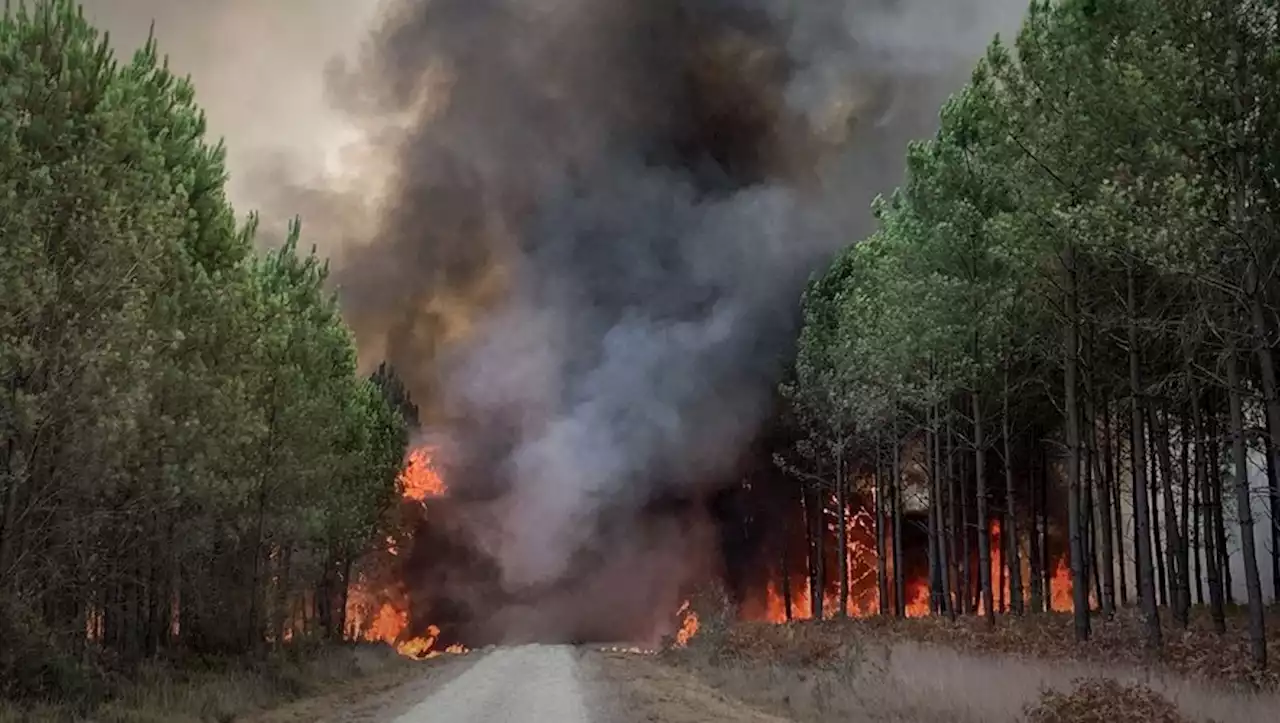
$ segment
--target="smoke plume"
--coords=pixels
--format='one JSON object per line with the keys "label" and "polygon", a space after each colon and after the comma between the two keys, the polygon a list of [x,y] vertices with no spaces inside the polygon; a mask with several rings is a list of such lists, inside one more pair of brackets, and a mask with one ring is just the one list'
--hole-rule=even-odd
{"label": "smoke plume", "polygon": [[[335,258],[335,285],[366,362],[389,358],[428,412],[431,431],[448,439],[447,477],[471,541],[494,562],[503,594],[526,597],[576,581],[577,594],[548,593],[556,614],[498,614],[509,637],[554,618],[570,630],[607,596],[668,604],[705,535],[689,527],[645,523],[654,500],[691,498],[722,482],[769,409],[772,391],[788,357],[802,285],[834,252],[869,230],[869,201],[897,180],[906,141],[931,133],[939,102],[958,86],[993,33],[1016,26],[1024,0],[389,0],[377,8],[351,3],[348,27],[372,23],[357,51],[307,63],[306,83],[324,82],[326,115],[257,114],[247,125],[345,128],[328,135],[352,139],[341,170],[306,168],[299,155],[261,153],[232,167],[238,193],[273,219],[301,212],[307,237]],[[262,4],[223,0],[232,28],[261,29]],[[313,2],[342,18],[337,3]],[[241,130],[227,128],[232,149]],[[169,48],[183,41],[161,34]]]}

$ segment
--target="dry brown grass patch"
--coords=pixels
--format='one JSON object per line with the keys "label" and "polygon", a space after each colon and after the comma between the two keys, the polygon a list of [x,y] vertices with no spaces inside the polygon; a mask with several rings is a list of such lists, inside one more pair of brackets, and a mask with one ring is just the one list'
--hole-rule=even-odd
{"label": "dry brown grass patch", "polygon": [[1077,682],[1076,687],[1068,692],[1045,692],[1038,704],[1027,709],[1027,720],[1031,723],[1112,723],[1119,721],[1138,723],[1190,723],[1173,703],[1148,688],[1135,685],[1125,685],[1111,679],[1086,679]]}

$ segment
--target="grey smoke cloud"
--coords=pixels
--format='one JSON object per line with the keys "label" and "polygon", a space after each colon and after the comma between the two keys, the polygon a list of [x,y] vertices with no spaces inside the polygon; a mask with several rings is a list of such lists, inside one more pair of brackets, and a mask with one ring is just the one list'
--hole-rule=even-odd
{"label": "grey smoke cloud", "polygon": [[[457,495],[475,498],[477,543],[496,558],[508,589],[536,588],[571,574],[580,555],[603,545],[605,510],[638,509],[663,492],[693,493],[724,475],[763,418],[791,341],[802,284],[835,250],[869,230],[868,203],[899,178],[905,143],[932,132],[939,102],[960,85],[994,32],[1016,29],[1025,0],[424,0],[183,3],[90,0],[89,9],[112,26],[138,28],[145,14],[161,14],[157,30],[179,67],[192,70],[215,129],[230,139],[234,194],[276,219],[302,213],[309,238],[335,257],[335,284],[366,361],[390,358],[451,442],[450,482]],[[343,173],[323,168],[316,158],[347,142],[351,158]],[[652,541],[610,541],[616,560],[634,560]],[[680,566],[680,556],[664,545],[654,565]],[[214,28],[210,44],[186,46]]]}

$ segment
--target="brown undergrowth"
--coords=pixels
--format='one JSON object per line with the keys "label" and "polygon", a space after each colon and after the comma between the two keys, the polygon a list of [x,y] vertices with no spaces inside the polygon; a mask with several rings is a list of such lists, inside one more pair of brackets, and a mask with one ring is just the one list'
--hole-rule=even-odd
{"label": "brown undergrowth", "polygon": [[890,642],[908,641],[944,646],[974,653],[989,653],[1052,660],[1096,661],[1114,665],[1152,666],[1195,679],[1258,689],[1280,689],[1280,614],[1274,609],[1268,617],[1270,671],[1257,671],[1252,667],[1245,621],[1237,615],[1228,620],[1227,634],[1216,634],[1206,613],[1198,610],[1187,629],[1179,629],[1164,621],[1164,649],[1157,651],[1147,649],[1141,621],[1136,611],[1123,609],[1111,620],[1093,617],[1091,639],[1084,644],[1075,644],[1071,615],[1063,613],[1018,617],[998,616],[994,627],[978,617],[959,618],[954,623],[943,617],[906,619],[872,618],[817,623],[801,622],[779,625],[746,623],[729,626],[722,635],[723,654],[745,659],[772,660],[781,658],[819,660],[839,654],[852,640]]}
{"label": "brown undergrowth", "polygon": [[1028,723],[1114,723],[1118,721],[1141,721],[1147,723],[1191,723],[1170,700],[1143,686],[1123,684],[1113,680],[1096,678],[1079,680],[1074,689],[1066,692],[1050,691],[1044,693],[1037,705],[1029,706],[1026,714]]}
{"label": "brown undergrowth", "polygon": [[687,648],[666,650],[659,660],[692,672],[717,689],[786,718],[817,723],[856,721],[935,723],[1023,723],[1088,723],[1097,720],[1163,723],[1273,721],[1280,697],[1275,675],[1251,670],[1242,620],[1233,619],[1225,636],[1214,633],[1210,621],[1198,617],[1187,630],[1165,630],[1166,647],[1158,653],[1144,649],[1140,619],[1128,610],[1110,621],[1094,620],[1092,641],[1074,644],[1071,616],[1060,614],[998,619],[994,628],[981,619],[868,619],[780,624],[728,623],[703,627]]}

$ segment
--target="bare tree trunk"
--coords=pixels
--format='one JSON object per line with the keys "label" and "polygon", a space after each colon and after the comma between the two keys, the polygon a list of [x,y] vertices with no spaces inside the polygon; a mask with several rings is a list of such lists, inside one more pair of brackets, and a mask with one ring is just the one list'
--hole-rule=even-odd
{"label": "bare tree trunk", "polygon": [[1157,590],[1159,605],[1168,607],[1168,579],[1166,573],[1164,548],[1162,543],[1159,493],[1162,482],[1158,460],[1160,441],[1157,432],[1155,413],[1149,403],[1146,410],[1147,422],[1147,431],[1149,443],[1148,452],[1150,466],[1149,479],[1151,522],[1151,528],[1153,540],[1153,561],[1157,576]]}
{"label": "bare tree trunk", "polygon": [[1002,435],[1004,462],[1006,506],[1006,515],[1002,537],[1006,542],[1004,555],[1009,574],[1010,603],[1013,614],[1020,616],[1024,614],[1021,572],[1021,564],[1018,540],[1017,509],[1013,470],[1013,462],[1011,437],[1010,386],[1010,365],[1007,358],[1004,370],[1004,384],[1002,426]]}
{"label": "bare tree trunk", "polygon": [[1221,634],[1226,632],[1225,613],[1226,591],[1230,584],[1229,571],[1224,569],[1224,563],[1227,559],[1225,529],[1222,499],[1222,468],[1220,458],[1220,438],[1216,404],[1211,404],[1207,418],[1208,428],[1209,463],[1207,492],[1210,498],[1208,505],[1209,520],[1207,532],[1209,544],[1205,558],[1210,564],[1208,576],[1211,612],[1215,630]]}
{"label": "bare tree trunk", "polygon": [[[1190,427],[1188,406],[1184,402],[1179,424],[1181,453],[1180,454],[1180,492],[1179,496],[1180,510],[1180,544],[1178,565],[1181,572],[1180,583],[1180,592],[1184,606],[1189,616],[1192,603],[1191,589],[1190,538],[1190,528],[1191,516],[1190,511],[1192,479],[1190,468]],[[1170,424],[1166,419],[1166,432],[1170,430]]]}
{"label": "bare tree trunk", "polygon": [[930,410],[932,418],[928,437],[929,443],[930,496],[929,505],[930,554],[931,606],[935,615],[944,613],[947,605],[943,571],[944,551],[942,527],[942,482],[940,446],[940,420],[936,403]]}
{"label": "bare tree trunk", "polygon": [[946,456],[945,463],[948,486],[949,533],[947,537],[947,570],[949,593],[948,611],[950,619],[954,622],[958,613],[962,613],[959,572],[956,551],[956,536],[959,530],[957,507],[961,499],[957,489],[958,485],[957,475],[954,466],[953,432],[950,411],[947,416],[945,431],[946,437]]}
{"label": "bare tree trunk", "polygon": [[838,554],[839,596],[838,615],[840,619],[846,619],[848,614],[849,580],[848,550],[847,511],[848,504],[847,483],[845,477],[844,442],[842,438],[837,444],[836,450],[837,458],[837,512],[838,532],[837,536]]}
{"label": "bare tree trunk", "polygon": [[1173,471],[1170,447],[1171,445],[1167,410],[1163,415],[1159,409],[1153,409],[1151,413],[1155,425],[1153,429],[1158,445],[1157,452],[1163,483],[1161,487],[1168,544],[1167,562],[1170,593],[1174,618],[1184,629],[1189,623],[1189,612],[1182,597],[1184,571],[1180,569],[1179,564],[1182,557],[1182,544],[1175,504]]}
{"label": "bare tree trunk", "polygon": [[961,538],[960,585],[961,614],[966,614],[974,610],[971,593],[972,587],[971,567],[972,563],[972,541],[968,494],[968,471],[966,463],[962,456],[961,463],[960,507],[961,521],[960,532]]}
{"label": "bare tree trunk", "polygon": [[944,429],[939,406],[935,405],[935,432],[934,436],[936,484],[933,489],[937,543],[940,604],[940,612],[954,617],[951,594],[950,567],[950,553],[947,534],[946,513],[948,504],[946,498],[949,489],[947,464],[944,458],[944,443],[943,439]]}
{"label": "bare tree trunk", "polygon": [[1124,520],[1122,501],[1124,497],[1120,488],[1122,448],[1120,429],[1123,425],[1122,416],[1117,421],[1116,428],[1111,436],[1111,440],[1116,449],[1114,456],[1114,467],[1112,471],[1112,483],[1115,524],[1115,536],[1116,558],[1118,569],[1118,598],[1120,607],[1128,606],[1128,576],[1124,537],[1126,528]]}
{"label": "bare tree trunk", "polygon": [[1067,316],[1064,366],[1065,416],[1067,456],[1069,553],[1073,585],[1073,625],[1076,642],[1086,641],[1090,633],[1088,602],[1088,581],[1086,571],[1082,524],[1081,454],[1080,441],[1081,412],[1078,401],[1079,341],[1077,281],[1073,247],[1069,244],[1066,251],[1064,280],[1066,309]]}
{"label": "bare tree trunk", "polygon": [[[782,515],[780,524],[782,541],[780,553],[780,573],[785,620],[789,623],[792,619],[792,596],[790,578],[790,528],[787,522],[789,515]],[[879,498],[877,489],[875,499],[876,509],[876,528],[879,529],[879,516],[878,512]],[[876,554],[878,559],[882,559],[880,544],[877,543]],[[877,484],[880,478],[878,466],[875,473],[875,480]]]}
{"label": "bare tree trunk", "polygon": [[885,489],[886,476],[883,472],[883,445],[877,437],[876,452],[876,493],[875,497],[876,515],[877,573],[878,607],[880,615],[887,615],[889,598],[887,572]]}
{"label": "bare tree trunk", "polygon": [[1134,514],[1139,596],[1146,629],[1148,647],[1159,648],[1162,644],[1162,635],[1156,605],[1150,532],[1150,518],[1147,506],[1145,433],[1143,427],[1143,392],[1136,320],[1137,304],[1134,272],[1131,261],[1127,272],[1128,348],[1132,426],[1132,469],[1135,504]]}
{"label": "bare tree trunk", "polygon": [[1231,352],[1227,361],[1230,409],[1234,458],[1234,471],[1243,560],[1248,597],[1250,638],[1252,658],[1256,670],[1265,670],[1267,666],[1267,652],[1265,632],[1265,612],[1256,555],[1247,465],[1247,450],[1245,440],[1238,363],[1235,353]]}
{"label": "bare tree trunk", "polygon": [[1110,400],[1105,399],[1103,405],[1102,454],[1102,469],[1100,479],[1102,498],[1099,514],[1101,533],[1101,572],[1100,603],[1104,616],[1109,619],[1115,615],[1115,563],[1112,519],[1113,499],[1115,495],[1115,478],[1113,474],[1113,457]]}
{"label": "bare tree trunk", "polygon": [[900,618],[905,616],[905,579],[903,567],[902,540],[902,504],[901,441],[898,434],[897,422],[895,420],[893,431],[892,474],[891,478],[893,506],[893,566],[894,588],[894,607],[895,615]]}
{"label": "bare tree trunk", "polygon": [[995,625],[995,615],[992,585],[990,537],[988,525],[987,494],[985,474],[985,444],[981,401],[979,395],[975,390],[971,397],[974,426],[976,492],[979,568],[982,602],[988,624]]}
{"label": "bare tree trunk", "polygon": [[[1273,600],[1280,605],[1280,469],[1280,459],[1276,459],[1280,452],[1280,446],[1273,442],[1271,435],[1267,435],[1264,439],[1265,451],[1267,459],[1266,469],[1268,485],[1271,551],[1270,558],[1272,574]],[[1275,421],[1271,409],[1272,405],[1268,403],[1265,407],[1267,429],[1271,430],[1279,421]]]}

